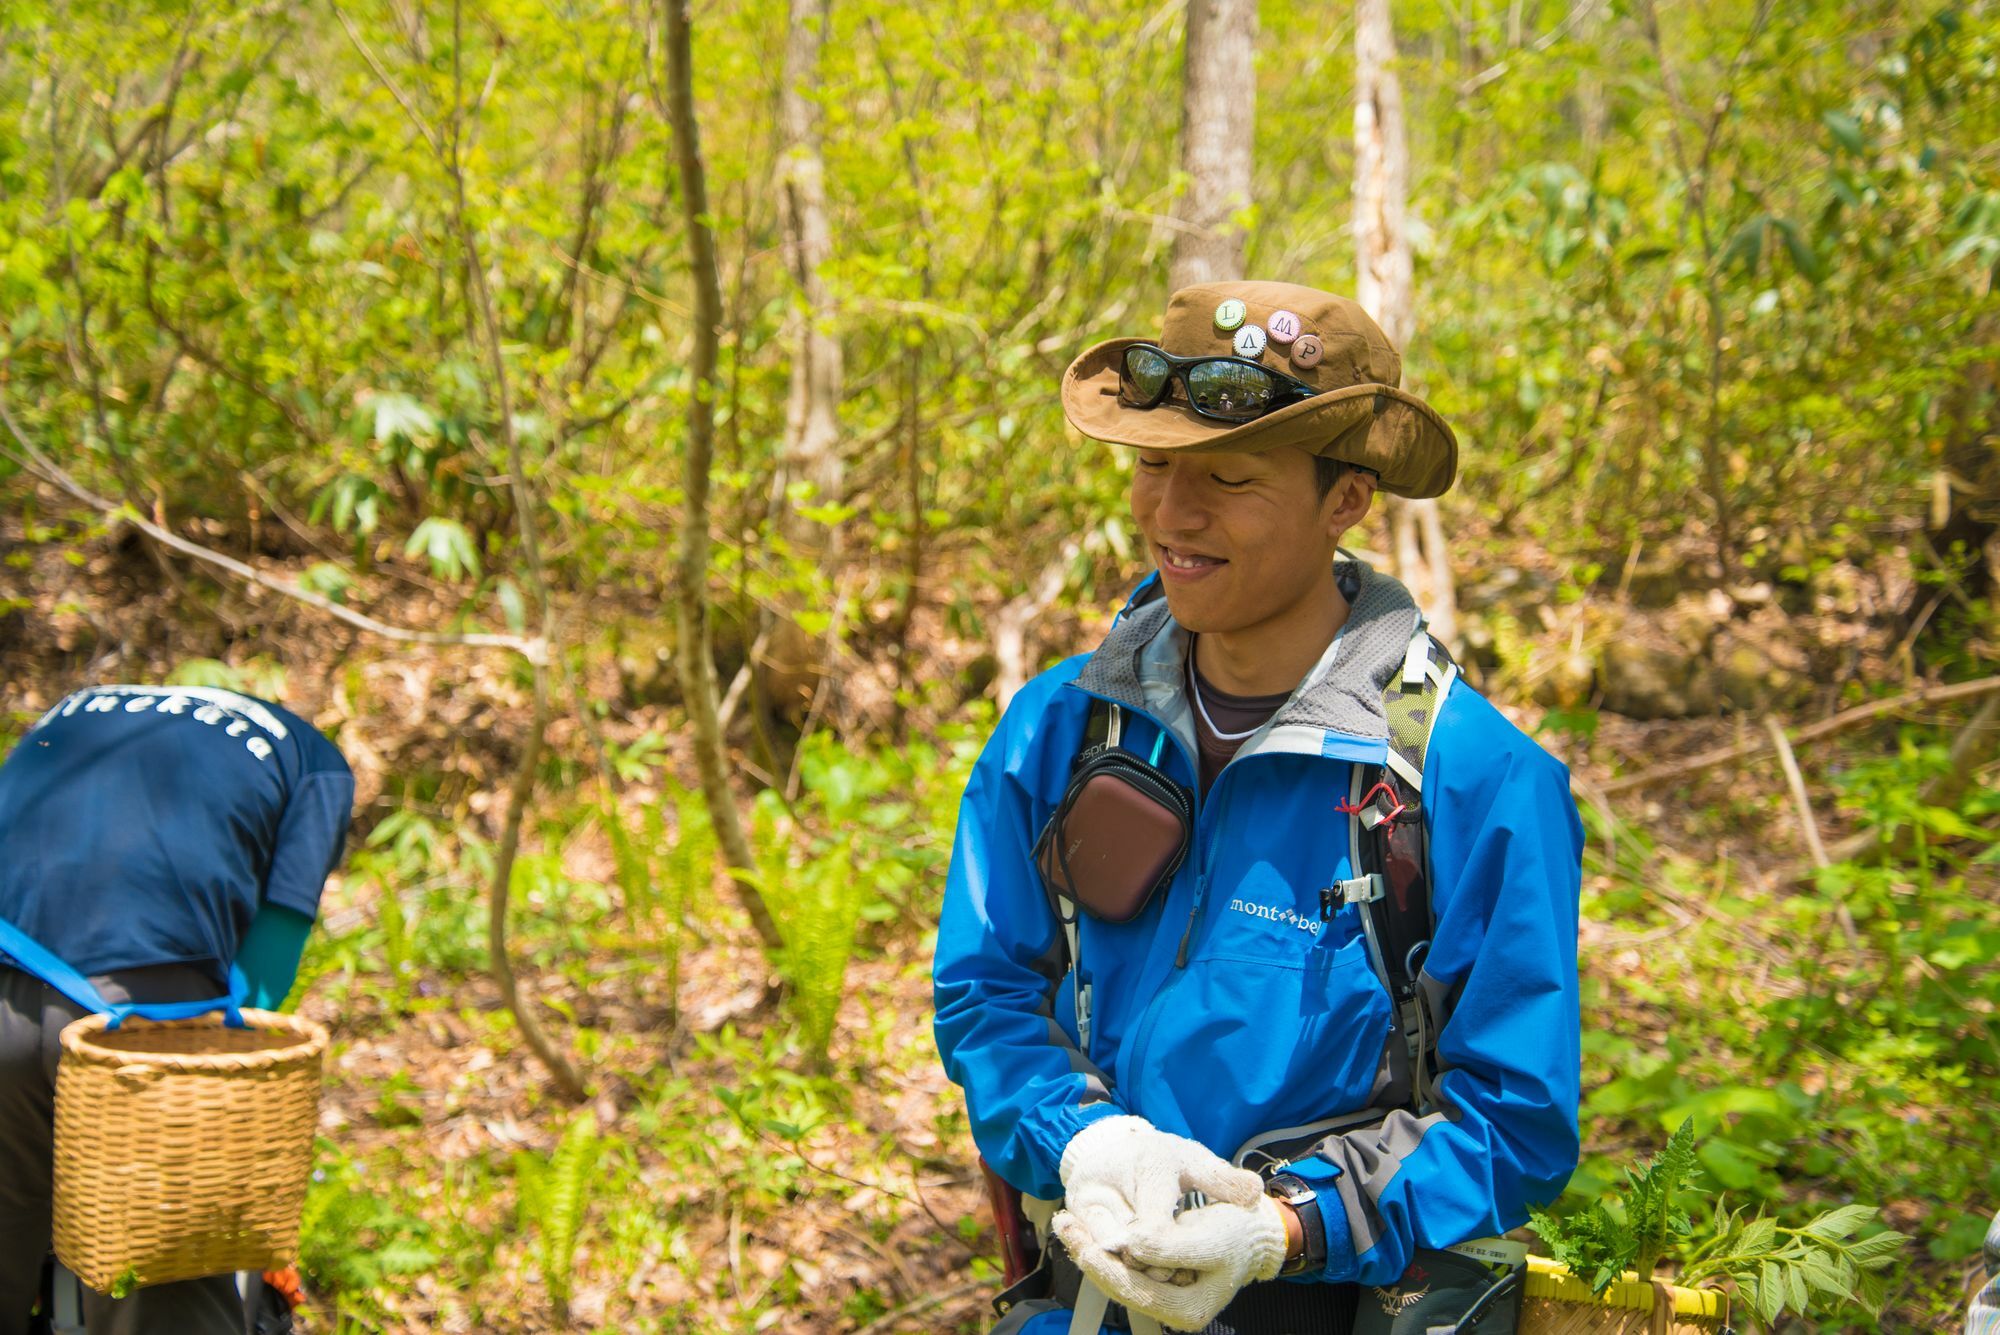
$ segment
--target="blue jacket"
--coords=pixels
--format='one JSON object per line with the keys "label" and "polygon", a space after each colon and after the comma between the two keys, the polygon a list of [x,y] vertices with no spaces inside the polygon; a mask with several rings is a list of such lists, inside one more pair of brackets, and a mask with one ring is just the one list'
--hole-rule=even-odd
{"label": "blue jacket", "polygon": [[1577,1161],[1580,1060],[1576,939],[1582,834],[1564,768],[1455,677],[1442,700],[1422,772],[1437,925],[1422,980],[1440,1004],[1438,1111],[1421,1118],[1393,1106],[1407,1098],[1388,994],[1368,962],[1357,905],[1320,922],[1319,890],[1356,874],[1343,815],[1353,764],[1384,762],[1387,732],[1380,693],[1402,664],[1419,616],[1403,586],[1361,564],[1339,568],[1353,610],[1327,654],[1266,726],[1247,740],[1198,805],[1192,848],[1173,880],[1132,923],[1081,922],[1080,957],[1094,996],[1089,1052],[1079,1051],[1061,933],[1030,857],[1037,836],[1062,795],[1096,695],[1128,710],[1123,745],[1147,757],[1164,730],[1161,766],[1197,790],[1194,735],[1183,667],[1188,639],[1161,601],[1126,610],[1097,651],[1048,670],[1018,693],[976,765],[963,800],[934,962],[935,1035],[950,1077],[964,1089],[976,1145],[1002,1177],[1032,1197],[1058,1198],[1060,1157],[1073,1134],[1096,1119],[1130,1112],[1229,1158],[1283,1159],[1319,1190],[1328,1243],[1327,1282],[1395,1283],[1418,1247],[1439,1247],[1508,1230],[1562,1190]]}

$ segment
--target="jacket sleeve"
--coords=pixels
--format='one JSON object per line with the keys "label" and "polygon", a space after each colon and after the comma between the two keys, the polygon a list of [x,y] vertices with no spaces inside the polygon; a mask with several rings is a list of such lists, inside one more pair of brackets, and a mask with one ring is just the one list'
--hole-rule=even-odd
{"label": "jacket sleeve", "polygon": [[1450,1005],[1438,1037],[1440,1110],[1424,1117],[1394,1111],[1383,1122],[1319,1142],[1316,1163],[1293,1170],[1316,1181],[1328,1238],[1327,1281],[1394,1284],[1419,1248],[1439,1248],[1505,1231],[1525,1221],[1528,1205],[1549,1202],[1563,1189],[1578,1160],[1580,1025],[1576,938],[1583,837],[1564,768],[1462,685],[1441,711],[1426,776],[1436,928],[1424,971]]}
{"label": "jacket sleeve", "polygon": [[[1054,802],[1033,796],[1038,774],[1059,783],[1083,726],[1055,727],[1048,701],[1055,684],[1046,675],[1020,692],[977,762],[962,801],[934,959],[935,1038],[948,1075],[964,1090],[974,1140],[981,1153],[1006,1181],[1033,1196],[1052,1200],[1061,1194],[1059,1163],[1070,1138],[1089,1123],[1120,1112],[1107,1079],[1079,1050],[1067,1016],[1059,1018],[1055,1006],[1067,973],[1063,937],[1030,859],[1038,823]],[[1067,752],[1059,743],[1073,733]]]}

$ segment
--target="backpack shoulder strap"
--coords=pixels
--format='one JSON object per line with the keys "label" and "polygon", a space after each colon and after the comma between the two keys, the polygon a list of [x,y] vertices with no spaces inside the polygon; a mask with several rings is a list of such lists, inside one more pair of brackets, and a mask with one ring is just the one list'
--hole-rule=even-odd
{"label": "backpack shoulder strap", "polygon": [[1434,1104],[1436,1023],[1420,975],[1434,929],[1427,822],[1422,795],[1424,765],[1438,710],[1457,672],[1449,653],[1420,620],[1410,643],[1403,667],[1382,693],[1388,725],[1386,764],[1356,766],[1348,803],[1350,839],[1360,877],[1339,887],[1344,898],[1360,905],[1370,961],[1391,997],[1401,1042],[1395,1051],[1408,1065],[1394,1082],[1421,1113]]}
{"label": "backpack shoulder strap", "polygon": [[1422,795],[1424,762],[1437,711],[1457,673],[1457,667],[1447,648],[1431,634],[1421,620],[1406,653],[1404,667],[1382,692],[1388,728],[1388,767],[1413,793]]}

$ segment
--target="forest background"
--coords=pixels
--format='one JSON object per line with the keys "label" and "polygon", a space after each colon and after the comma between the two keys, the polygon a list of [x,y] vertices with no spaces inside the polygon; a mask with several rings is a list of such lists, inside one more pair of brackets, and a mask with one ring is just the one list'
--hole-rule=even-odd
{"label": "forest background", "polygon": [[1851,1308],[1767,1329],[1934,1329],[1952,1320],[2000,1187],[1994,656],[1995,366],[2000,354],[2000,27],[1988,2],[1701,0],[1099,3],[706,0],[697,7],[535,0],[99,4],[8,0],[0,20],[0,744],[75,686],[105,680],[229,684],[287,702],[339,742],[362,782],[348,865],[331,883],[296,1000],[336,1034],[303,1252],[311,1330],[910,1330],[979,1327],[997,1258],[961,1105],[929,1040],[928,957],[960,786],[998,705],[1028,672],[1091,644],[1147,565],[1122,509],[1128,459],[1067,432],[1054,393],[1067,358],[1100,336],[1151,329],[1178,278],[1234,272],[1359,293],[1406,344],[1406,378],[1457,426],[1464,463],[1442,506],[1388,513],[1360,544],[1418,586],[1477,684],[1572,767],[1586,824],[1584,1202],[1691,1116],[1701,1137],[1699,1189],[1797,1221],[1854,1198],[1906,1233],[1878,1320]]}

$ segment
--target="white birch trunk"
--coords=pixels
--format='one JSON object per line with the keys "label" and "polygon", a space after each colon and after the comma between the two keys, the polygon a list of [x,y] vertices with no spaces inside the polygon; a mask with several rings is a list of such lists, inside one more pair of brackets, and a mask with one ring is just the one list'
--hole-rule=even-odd
{"label": "white birch trunk", "polygon": [[1254,161],[1256,0],[1188,0],[1183,81],[1182,166],[1189,182],[1175,214],[1181,223],[1174,236],[1169,285],[1174,289],[1205,282],[1237,280],[1244,276],[1246,232],[1231,219],[1251,203],[1251,169]]}
{"label": "white birch trunk", "polygon": [[[816,504],[835,504],[843,493],[844,463],[839,447],[838,408],[842,392],[843,365],[833,304],[823,272],[832,252],[820,142],[818,105],[809,92],[819,79],[820,55],[829,19],[827,0],[790,0],[779,114],[781,139],[778,176],[782,252],[797,291],[785,339],[794,349],[787,408],[784,447],[784,473],[813,484]],[[782,511],[785,537],[826,570],[837,553],[837,532],[820,529],[787,505]]]}
{"label": "white birch trunk", "polygon": [[[1354,224],[1357,264],[1357,300],[1369,311],[1399,351],[1405,350],[1414,331],[1413,264],[1407,228],[1408,147],[1389,0],[1356,0],[1356,167]],[[1409,501],[1388,497],[1387,519],[1398,576],[1408,583],[1429,617],[1433,633],[1449,644],[1456,640],[1455,588],[1436,500]]]}

